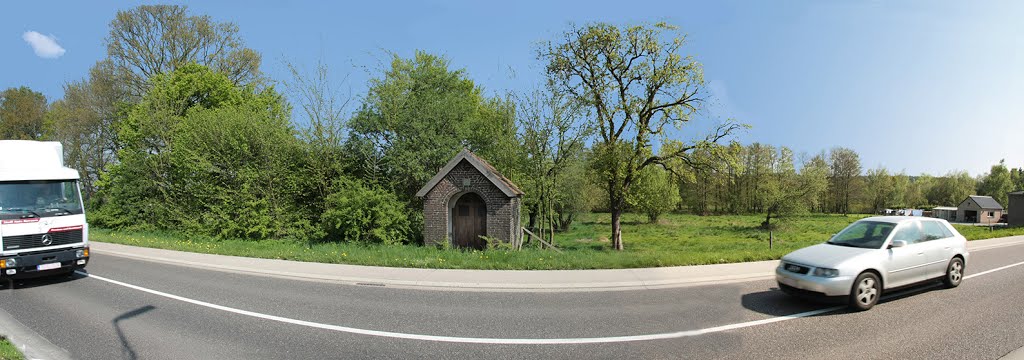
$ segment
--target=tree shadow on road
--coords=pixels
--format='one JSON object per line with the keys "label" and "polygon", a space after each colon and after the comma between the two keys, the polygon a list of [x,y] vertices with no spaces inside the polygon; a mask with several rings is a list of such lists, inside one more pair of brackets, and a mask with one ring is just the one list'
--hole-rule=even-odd
{"label": "tree shadow on road", "polygon": [[147,305],[122,314],[112,320],[112,323],[120,341],[122,346],[122,353],[126,359],[130,359],[134,360],[137,359],[137,355],[129,342],[122,329],[120,323],[125,320],[135,317],[156,309],[153,305]]}

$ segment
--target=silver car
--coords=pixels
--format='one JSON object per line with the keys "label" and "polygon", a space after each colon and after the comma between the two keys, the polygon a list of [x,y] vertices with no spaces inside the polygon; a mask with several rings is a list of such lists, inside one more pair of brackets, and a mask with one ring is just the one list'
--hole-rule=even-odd
{"label": "silver car", "polygon": [[853,223],[824,243],[797,250],[784,256],[776,270],[776,279],[781,289],[788,294],[805,297],[845,299],[854,310],[867,310],[874,306],[883,292],[940,278],[950,288],[958,286],[963,278],[965,264],[969,257],[965,239],[946,220],[917,217],[887,216],[866,218]]}

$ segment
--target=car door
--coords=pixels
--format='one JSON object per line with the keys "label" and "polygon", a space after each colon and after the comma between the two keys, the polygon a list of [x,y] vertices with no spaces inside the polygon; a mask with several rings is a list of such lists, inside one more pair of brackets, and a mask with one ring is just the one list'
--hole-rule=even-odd
{"label": "car door", "polygon": [[931,220],[922,220],[921,224],[923,239],[922,246],[925,250],[927,261],[925,268],[925,279],[943,276],[945,273],[947,264],[952,257],[954,240],[953,234],[946,229],[944,225],[937,221]]}
{"label": "car door", "polygon": [[889,243],[899,240],[905,241],[908,245],[901,247],[888,247],[886,288],[897,287],[923,281],[925,277],[925,268],[927,261],[925,250],[921,243],[922,237],[919,221],[915,220],[902,223],[896,228]]}

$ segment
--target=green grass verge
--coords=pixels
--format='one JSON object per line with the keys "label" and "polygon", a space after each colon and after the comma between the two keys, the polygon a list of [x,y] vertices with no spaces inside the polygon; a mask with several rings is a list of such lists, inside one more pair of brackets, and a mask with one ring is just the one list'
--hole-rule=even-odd
{"label": "green grass verge", "polygon": [[[767,231],[758,229],[762,216],[703,216],[675,214],[667,215],[656,224],[647,224],[643,215],[625,214],[623,221],[623,236],[626,250],[622,252],[610,250],[610,214],[584,214],[567,232],[555,234],[555,245],[562,249],[561,253],[529,247],[519,251],[502,250],[474,251],[444,250],[431,247],[404,245],[382,245],[342,243],[317,243],[271,240],[258,241],[242,240],[218,240],[206,237],[167,233],[126,232],[94,228],[90,229],[90,238],[95,241],[156,248],[225,255],[331,263],[401,267],[462,269],[499,269],[520,270],[632,268],[727,263],[776,259],[791,251],[828,240],[829,236],[865,215],[811,215],[788,218],[774,232],[774,247],[769,249]],[[986,228],[966,229],[959,228],[969,239],[973,239],[1024,234],[1024,228],[990,231]]]}
{"label": "green grass verge", "polygon": [[957,230],[969,240],[975,240],[1013,236],[1024,235],[1024,227],[994,227],[982,226],[960,225],[953,225]]}
{"label": "green grass verge", "polygon": [[5,338],[0,337],[0,360],[24,360],[23,356],[19,350]]}

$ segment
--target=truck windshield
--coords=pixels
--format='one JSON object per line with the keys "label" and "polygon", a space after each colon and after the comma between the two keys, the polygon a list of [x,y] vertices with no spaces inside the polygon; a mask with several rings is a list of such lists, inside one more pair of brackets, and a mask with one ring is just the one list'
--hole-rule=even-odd
{"label": "truck windshield", "polygon": [[47,180],[43,181],[26,181],[4,182],[0,183],[0,219],[4,220],[43,217],[60,216],[83,213],[83,208],[78,189],[77,180]]}

